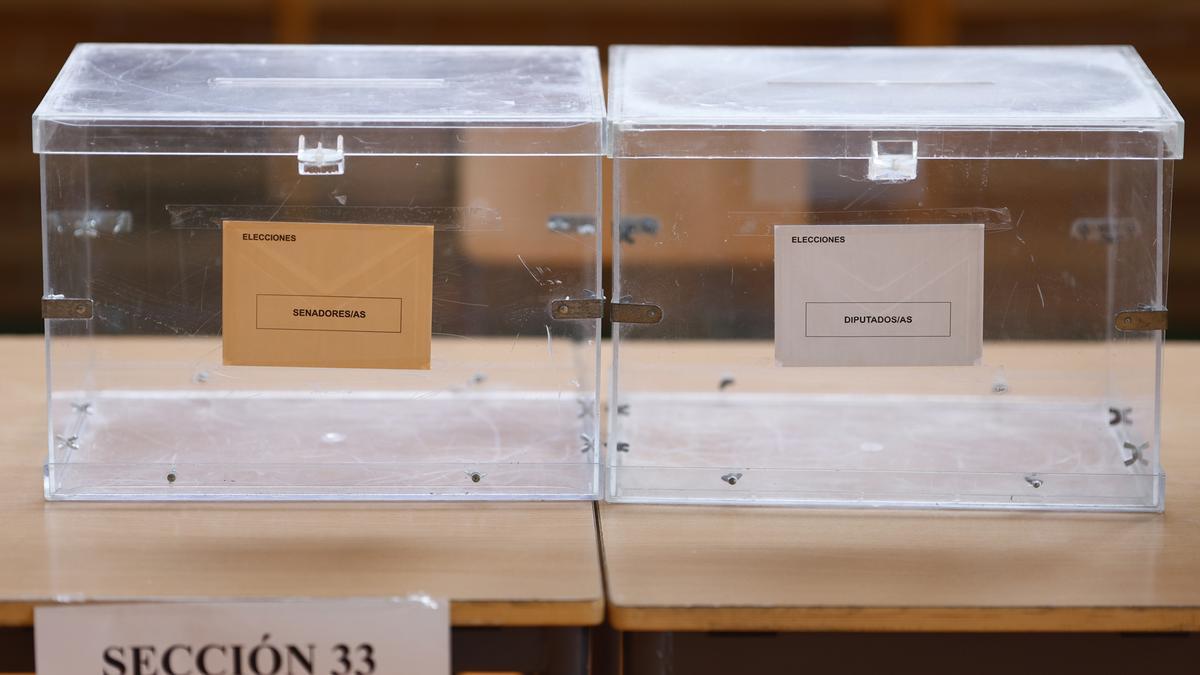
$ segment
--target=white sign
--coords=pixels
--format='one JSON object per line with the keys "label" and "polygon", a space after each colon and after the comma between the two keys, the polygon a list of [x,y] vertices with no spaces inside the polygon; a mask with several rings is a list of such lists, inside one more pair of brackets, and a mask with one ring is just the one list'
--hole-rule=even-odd
{"label": "white sign", "polygon": [[421,598],[387,600],[322,600],[253,602],[63,605],[35,609],[36,668],[39,675],[386,675],[447,675],[450,671],[450,634],[448,602]]}
{"label": "white sign", "polygon": [[982,353],[983,260],[984,227],[980,224],[896,225],[776,225],[775,230],[775,361],[785,366],[975,365]]}

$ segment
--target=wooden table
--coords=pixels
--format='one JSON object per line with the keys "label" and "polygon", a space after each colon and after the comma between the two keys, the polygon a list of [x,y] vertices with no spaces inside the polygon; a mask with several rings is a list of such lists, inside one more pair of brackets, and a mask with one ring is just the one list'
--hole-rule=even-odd
{"label": "wooden table", "polygon": [[603,594],[593,504],[584,502],[567,503],[173,504],[45,503],[40,478],[46,450],[43,340],[39,337],[2,337],[0,343],[0,410],[4,410],[0,431],[0,626],[30,626],[34,604],[86,601],[385,596],[421,593],[450,599],[452,624],[457,627],[586,627],[603,622]]}
{"label": "wooden table", "polygon": [[1200,420],[1200,345],[1172,344],[1165,356],[1164,466],[1168,475],[1165,514],[1105,514],[1040,512],[824,511],[779,508],[601,505],[600,515],[611,624],[622,631],[1129,631],[1200,632]]}

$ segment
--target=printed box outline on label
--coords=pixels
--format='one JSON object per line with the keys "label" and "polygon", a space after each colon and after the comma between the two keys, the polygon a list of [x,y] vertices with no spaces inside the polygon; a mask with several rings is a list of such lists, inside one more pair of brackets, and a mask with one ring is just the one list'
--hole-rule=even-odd
{"label": "printed box outline on label", "polygon": [[[897,302],[877,301],[872,301],[868,303],[856,303],[852,301],[805,301],[805,338],[812,338],[852,339],[865,338],[889,338],[893,339],[914,338],[949,338],[953,336],[953,303],[949,301],[901,301]],[[865,304],[881,304],[904,305],[910,304],[931,305],[937,305],[944,304],[949,306],[947,317],[947,333],[931,335],[810,335],[809,330],[809,317],[808,308],[809,304],[829,304],[842,305]]]}
{"label": "printed box outline on label", "polygon": [[[403,334],[403,320],[404,314],[402,297],[377,296],[355,296],[265,293],[257,293],[255,297],[255,330],[268,330],[314,332],[365,333],[392,334]],[[396,330],[373,330],[322,328],[298,328],[264,327],[260,325],[259,316],[259,300],[263,297],[312,298],[338,298],[360,300],[392,300],[400,303],[400,328]]]}

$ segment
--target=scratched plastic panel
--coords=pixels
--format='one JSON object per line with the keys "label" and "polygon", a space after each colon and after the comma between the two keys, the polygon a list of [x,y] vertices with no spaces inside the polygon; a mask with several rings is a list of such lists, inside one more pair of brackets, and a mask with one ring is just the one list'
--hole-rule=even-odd
{"label": "scratched plastic panel", "polygon": [[903,131],[902,139],[918,139],[922,158],[1181,158],[1183,151],[1183,120],[1135,50],[1119,46],[1030,47],[840,48],[658,46],[613,46],[610,55],[610,118],[614,127],[613,154],[618,157],[862,157],[871,140],[887,140],[890,132]]}
{"label": "scratched plastic panel", "polygon": [[[1116,311],[1163,306],[1171,179],[1170,163],[1157,160],[917,159],[912,180],[871,180],[867,158],[827,160],[618,157],[613,163],[618,229],[613,296],[622,302],[659,304],[664,318],[657,324],[620,324],[614,331],[615,368],[608,445],[607,498],[614,501],[764,503],[815,505],[1153,510],[1163,507],[1158,428],[1161,331],[1119,331],[1113,326]],[[775,364],[774,224],[831,225],[977,223],[984,225],[983,356],[978,365],[944,366],[786,367]]]}
{"label": "scratched plastic panel", "polygon": [[[597,49],[586,47],[500,46],[421,46],[79,44],[33,117],[33,144],[36,152],[183,154],[295,154],[300,133],[315,144],[325,132],[327,148],[342,134],[346,154],[595,154],[604,109]],[[470,135],[442,133],[449,128],[474,130]]]}
{"label": "scratched plastic panel", "polygon": [[[552,320],[547,308],[551,300],[599,296],[597,219],[599,159],[594,156],[346,157],[343,175],[300,175],[296,157],[43,154],[47,293],[94,300],[94,319],[48,320],[51,432],[46,495],[56,499],[590,499],[596,486],[598,320]],[[222,291],[221,223],[225,219],[434,225],[435,231],[431,370],[392,370],[224,366],[221,353]]]}

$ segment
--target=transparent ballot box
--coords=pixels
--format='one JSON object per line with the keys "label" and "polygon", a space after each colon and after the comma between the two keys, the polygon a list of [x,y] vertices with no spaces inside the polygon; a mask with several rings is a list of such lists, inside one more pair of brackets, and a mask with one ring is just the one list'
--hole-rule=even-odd
{"label": "transparent ballot box", "polygon": [[594,499],[599,481],[597,398],[599,318],[553,313],[554,304],[585,302],[601,296],[598,223],[605,114],[598,55],[593,47],[404,47],[131,45],[79,45],[33,117],[34,149],[41,156],[50,445],[44,485],[50,499]]}
{"label": "transparent ballot box", "polygon": [[609,117],[614,189],[613,376],[606,464],[606,497],[613,501],[722,502],[807,505],[1159,510],[1164,506],[1159,429],[1161,361],[1173,159],[1182,157],[1183,121],[1139,57],[1131,48],[713,48],[628,46],[611,51]]}

